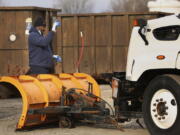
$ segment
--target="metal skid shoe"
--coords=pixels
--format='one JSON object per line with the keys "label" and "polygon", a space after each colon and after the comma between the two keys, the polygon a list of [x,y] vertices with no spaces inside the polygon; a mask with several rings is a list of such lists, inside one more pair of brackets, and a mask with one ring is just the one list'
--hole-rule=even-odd
{"label": "metal skid shoe", "polygon": [[74,120],[72,118],[65,116],[63,116],[59,118],[59,127],[62,128],[74,128],[75,126]]}

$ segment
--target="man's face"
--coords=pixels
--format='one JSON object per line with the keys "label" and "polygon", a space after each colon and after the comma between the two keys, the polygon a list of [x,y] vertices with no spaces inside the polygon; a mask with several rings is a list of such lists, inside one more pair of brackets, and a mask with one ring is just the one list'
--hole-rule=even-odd
{"label": "man's face", "polygon": [[44,33],[46,29],[46,27],[44,26],[40,26],[39,29],[42,33]]}

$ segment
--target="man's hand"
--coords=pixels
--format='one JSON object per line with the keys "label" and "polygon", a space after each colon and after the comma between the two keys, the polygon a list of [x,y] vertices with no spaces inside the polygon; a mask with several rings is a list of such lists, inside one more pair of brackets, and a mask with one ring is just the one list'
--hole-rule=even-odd
{"label": "man's hand", "polygon": [[60,26],[61,26],[61,22],[57,20],[53,23],[52,31],[56,32],[56,28]]}

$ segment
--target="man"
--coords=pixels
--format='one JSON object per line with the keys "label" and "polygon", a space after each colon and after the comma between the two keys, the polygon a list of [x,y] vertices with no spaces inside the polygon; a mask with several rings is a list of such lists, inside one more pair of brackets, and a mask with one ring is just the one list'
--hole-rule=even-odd
{"label": "man", "polygon": [[58,24],[57,22],[53,24],[53,26],[52,31],[48,32],[49,33],[45,36],[42,34],[44,34],[46,25],[42,17],[38,17],[34,23],[33,27],[31,28],[29,32],[30,34],[28,39],[29,47],[29,63],[30,69],[28,73],[26,74],[49,74],[53,73],[54,67],[53,59],[53,55],[51,47],[51,43],[53,39],[54,35],[54,34],[56,31],[56,27],[60,25],[60,21]]}

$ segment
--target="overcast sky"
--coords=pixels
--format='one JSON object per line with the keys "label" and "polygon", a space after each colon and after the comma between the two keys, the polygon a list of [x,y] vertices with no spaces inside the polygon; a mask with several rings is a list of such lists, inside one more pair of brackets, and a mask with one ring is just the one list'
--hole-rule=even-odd
{"label": "overcast sky", "polygon": [[93,0],[95,1],[94,4],[95,2],[95,7],[94,7],[97,12],[102,12],[100,11],[108,10],[110,7],[110,1],[112,0]]}
{"label": "overcast sky", "polygon": [[[53,7],[53,4],[57,1],[55,0],[2,0],[5,6],[36,6],[49,7]],[[110,2],[110,0],[92,0],[94,4],[94,11],[97,12],[102,12],[106,10],[106,12],[109,8]]]}
{"label": "overcast sky", "polygon": [[2,0],[4,5],[7,6],[39,6],[48,7],[52,7],[53,6],[53,2],[56,0]]}

